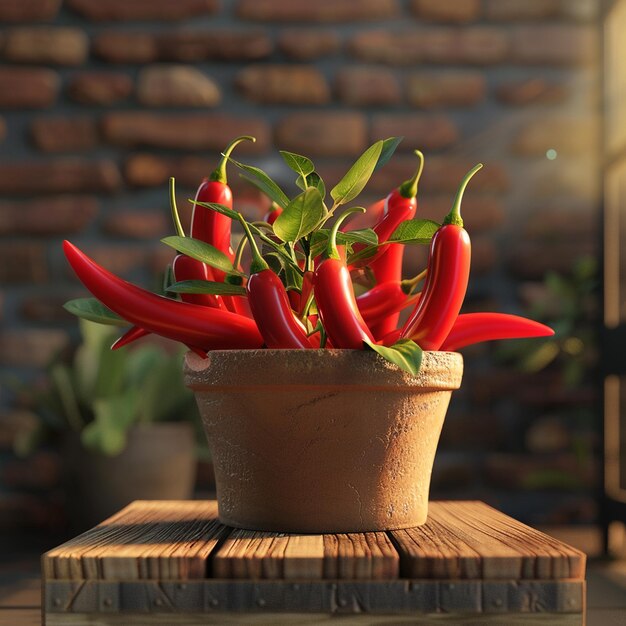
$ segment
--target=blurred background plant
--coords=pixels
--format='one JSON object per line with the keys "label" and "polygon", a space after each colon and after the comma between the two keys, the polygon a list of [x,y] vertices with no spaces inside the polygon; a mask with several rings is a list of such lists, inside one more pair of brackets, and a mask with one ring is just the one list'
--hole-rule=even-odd
{"label": "blurred background plant", "polygon": [[120,332],[111,326],[80,320],[81,342],[71,356],[61,353],[48,366],[44,380],[36,387],[20,385],[17,381],[12,385],[20,405],[31,414],[31,419],[24,421],[24,428],[17,431],[14,442],[14,449],[19,456],[28,455],[43,443],[51,443],[70,432],[78,434],[84,447],[107,456],[118,456],[126,447],[129,431],[133,426],[166,421],[180,421],[193,423],[198,433],[198,452],[202,455],[207,453],[193,394],[183,386],[181,373],[184,349],[173,351],[155,343],[146,342],[114,351],[109,348]]}

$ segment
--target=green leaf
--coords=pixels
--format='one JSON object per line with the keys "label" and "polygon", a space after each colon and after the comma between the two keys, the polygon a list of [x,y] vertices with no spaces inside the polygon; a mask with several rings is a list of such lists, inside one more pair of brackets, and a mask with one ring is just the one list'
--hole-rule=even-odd
{"label": "green leaf", "polygon": [[[378,242],[378,238],[376,232],[372,229],[368,228],[351,231],[337,233],[337,243],[340,245],[351,245],[355,243],[360,243],[369,246],[377,246]],[[324,252],[327,244],[330,231],[329,229],[321,229],[313,233],[311,244],[311,256],[315,257]]]}
{"label": "green leaf", "polygon": [[387,347],[379,345],[366,341],[366,345],[379,354],[388,361],[396,365],[401,369],[413,375],[417,374],[420,368],[422,359],[422,349],[413,341],[409,339],[401,339],[391,347]]}
{"label": "green leaf", "polygon": [[392,137],[384,140],[382,149],[376,165],[374,169],[375,171],[381,168],[388,162],[400,143],[403,139],[403,137]]}
{"label": "green leaf", "polygon": [[411,245],[422,245],[430,243],[432,237],[441,225],[431,220],[407,220],[400,223],[389,238],[389,242],[401,243]]}
{"label": "green leaf", "polygon": [[330,194],[336,205],[344,204],[355,198],[364,188],[372,174],[375,168],[382,151],[383,141],[381,140],[371,146],[363,153],[346,174],[331,191]]}
{"label": "green leaf", "polygon": [[244,287],[223,282],[199,280],[183,280],[170,285],[168,291],[176,293],[191,294],[231,295],[246,295],[246,290]]}
{"label": "green leaf", "polygon": [[305,178],[315,170],[315,167],[312,161],[306,157],[287,151],[280,151],[281,156],[289,168],[296,172],[300,177]]}
{"label": "green leaf", "polygon": [[66,302],[63,306],[68,312],[79,317],[96,323],[117,326],[128,326],[128,322],[123,319],[95,298],[78,298]]}
{"label": "green leaf", "polygon": [[231,261],[227,255],[213,246],[203,241],[187,237],[170,236],[162,239],[161,241],[181,253],[227,273],[239,273],[234,268]]}
{"label": "green leaf", "polygon": [[284,280],[286,289],[289,290],[296,290],[301,292],[302,288],[303,278],[301,274],[291,265],[286,265],[284,274],[285,278]]}
{"label": "green leaf", "polygon": [[216,203],[209,203],[201,202],[189,199],[188,201],[192,204],[208,209],[215,211],[228,217],[234,220],[238,221],[239,217],[239,213],[232,209],[222,204]]}
{"label": "green leaf", "polygon": [[296,181],[296,185],[301,189],[305,191],[307,187],[313,187],[317,188],[321,195],[323,200],[326,195],[326,190],[324,182],[321,178],[317,172],[311,172],[306,179],[301,176],[300,175]]}
{"label": "green leaf", "polygon": [[272,180],[264,171],[259,168],[241,163],[232,159],[229,160],[249,175],[241,175],[247,180],[266,194],[271,199],[277,203],[280,207],[284,207],[289,203],[289,199],[286,194],[282,191],[275,181]]}
{"label": "green leaf", "polygon": [[367,246],[356,253],[348,256],[347,260],[348,264],[353,264],[357,262],[365,261],[375,255],[380,247],[377,244],[372,246]]}
{"label": "green leaf", "polygon": [[313,187],[308,187],[305,191],[289,202],[281,214],[274,223],[274,232],[282,241],[289,242],[294,242],[312,232],[324,216],[325,212],[322,198],[317,188]]}

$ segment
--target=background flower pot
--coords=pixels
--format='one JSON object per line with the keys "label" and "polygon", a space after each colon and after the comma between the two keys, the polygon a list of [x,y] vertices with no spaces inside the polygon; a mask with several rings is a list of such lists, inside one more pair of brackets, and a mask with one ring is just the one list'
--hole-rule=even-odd
{"label": "background flower pot", "polygon": [[135,499],[147,500],[151,499],[168,500],[187,499],[192,496],[195,478],[196,459],[195,450],[195,438],[192,425],[186,422],[145,423],[132,427],[128,433],[127,445],[119,455],[107,456],[85,448],[77,436],[67,438],[68,478],[72,485],[71,514],[74,525],[86,528],[99,523]]}
{"label": "background flower pot", "polygon": [[462,375],[462,357],[456,352],[426,352],[418,376],[405,373],[372,352],[344,350],[307,351],[273,350],[249,350],[245,351],[214,351],[204,360],[189,352],[185,361],[185,382],[195,393],[214,462],[220,519],[231,526],[281,532],[353,532],[405,528],[426,522],[431,472],[435,453],[452,390],[459,388]]}

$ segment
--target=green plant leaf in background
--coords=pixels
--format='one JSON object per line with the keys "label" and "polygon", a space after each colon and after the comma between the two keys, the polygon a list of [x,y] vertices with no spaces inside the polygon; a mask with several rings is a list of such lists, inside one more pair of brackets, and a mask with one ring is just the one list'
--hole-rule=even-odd
{"label": "green plant leaf in background", "polygon": [[380,140],[372,145],[361,155],[335,187],[329,192],[337,206],[349,202],[358,196],[365,186],[373,173],[382,151],[384,141]]}
{"label": "green plant leaf in background", "polygon": [[171,285],[168,289],[169,292],[191,294],[231,295],[246,295],[246,289],[242,286],[222,282],[201,280],[186,280],[177,282]]}
{"label": "green plant leaf in background", "polygon": [[440,226],[437,222],[425,219],[414,220],[402,221],[391,235],[388,241],[410,245],[422,245],[430,243],[433,236]]}
{"label": "green plant leaf in background", "polygon": [[94,298],[78,298],[66,302],[63,306],[68,312],[80,318],[100,324],[119,326],[128,326],[128,322],[112,311],[98,300]]}
{"label": "green plant leaf in background", "polygon": [[320,222],[324,216],[325,211],[322,198],[317,188],[313,187],[309,187],[304,191],[288,203],[281,214],[274,223],[274,232],[283,242],[294,242],[310,233]]}
{"label": "green plant leaf in background", "polygon": [[325,199],[326,193],[326,188],[324,182],[321,178],[317,172],[312,172],[305,178],[299,176],[296,181],[296,185],[301,189],[305,191],[307,187],[313,187],[317,188],[323,200]]}
{"label": "green plant leaf in background", "polygon": [[[337,232],[337,243],[340,245],[351,245],[355,243],[360,243],[369,246],[377,246],[378,242],[378,238],[376,232],[370,228],[341,232]],[[320,229],[313,233],[310,250],[311,257],[315,257],[324,252],[327,244],[330,231],[329,229]]]}
{"label": "green plant leaf in background", "polygon": [[235,270],[231,261],[227,255],[213,246],[203,241],[188,237],[169,236],[160,240],[177,251],[222,271],[226,273],[240,273]]}
{"label": "green plant leaf in background", "polygon": [[388,361],[396,365],[401,369],[413,375],[417,374],[420,368],[422,359],[422,349],[413,341],[409,339],[402,339],[391,347],[387,347],[368,342],[365,343],[372,349]]}

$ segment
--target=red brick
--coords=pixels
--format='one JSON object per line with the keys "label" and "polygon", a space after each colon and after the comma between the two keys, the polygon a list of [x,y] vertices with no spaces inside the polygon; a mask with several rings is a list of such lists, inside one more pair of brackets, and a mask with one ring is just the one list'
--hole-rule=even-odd
{"label": "red brick", "polygon": [[307,65],[253,65],[245,68],[237,74],[235,84],[244,97],[254,102],[265,104],[327,104],[330,99],[330,91],[326,80],[321,72],[315,68]]}
{"label": "red brick", "polygon": [[2,242],[0,249],[0,283],[15,284],[31,282],[36,283],[43,283],[49,278],[47,254],[45,244],[28,241],[17,241],[11,240]]}
{"label": "red brick", "polygon": [[307,29],[303,28],[301,29],[290,29],[280,32],[278,38],[278,46],[281,52],[291,59],[303,61],[310,61],[318,58],[335,54],[340,50],[341,42],[338,32],[329,30]]}
{"label": "red brick", "polygon": [[168,21],[181,20],[197,16],[215,14],[219,9],[219,0],[177,0],[173,2],[169,0],[137,0],[129,2],[128,0],[107,0],[103,2],[99,0],[67,0],[67,4],[73,11],[90,20],[97,21],[129,21],[162,20]]}
{"label": "red brick", "polygon": [[0,4],[0,22],[29,22],[51,20],[55,18],[61,4],[61,0],[4,0]]}
{"label": "red brick", "polygon": [[83,159],[74,159],[66,158],[40,162],[28,161],[5,163],[0,163],[0,193],[9,194],[37,194],[75,192],[113,192],[120,186],[121,180],[120,174],[116,164],[109,160],[103,160],[87,161]]}
{"label": "red brick", "polygon": [[336,90],[339,98],[344,104],[360,106],[375,105],[373,106],[399,104],[402,98],[398,79],[394,73],[384,68],[370,67],[346,67],[338,72],[335,81]]}
{"label": "red brick", "polygon": [[44,322],[49,325],[54,322],[75,322],[76,318],[63,308],[64,303],[71,299],[85,296],[84,292],[81,287],[79,291],[65,291],[59,294],[56,286],[56,293],[45,294],[39,293],[32,295],[25,296],[20,303],[19,310],[20,316],[26,320]]}
{"label": "red brick", "polygon": [[571,271],[572,266],[576,260],[584,256],[592,256],[598,253],[592,239],[587,239],[576,239],[572,241],[552,241],[548,243],[541,241],[521,241],[512,246],[508,253],[508,268],[513,277],[526,280],[532,280],[543,279],[548,272],[559,272],[566,273]]}
{"label": "red brick", "polygon": [[142,187],[147,187],[158,186],[166,182],[169,177],[173,175],[165,159],[159,156],[148,154],[137,154],[129,157],[125,164],[124,173],[126,180],[130,185]]}
{"label": "red brick", "polygon": [[105,31],[96,36],[94,43],[94,54],[107,61],[118,63],[146,63],[156,61],[174,61],[189,62],[207,60],[256,60],[268,57],[273,49],[273,44],[266,32],[257,30],[220,31],[192,30],[178,30],[154,33],[118,31]]}
{"label": "red brick", "polygon": [[122,73],[89,71],[76,74],[71,79],[68,88],[68,94],[71,99],[79,103],[89,105],[110,105],[127,99],[133,91],[133,82],[130,76]]}
{"label": "red brick", "polygon": [[553,82],[539,78],[517,81],[507,82],[498,86],[496,90],[496,96],[499,101],[511,105],[546,104],[557,104],[563,102],[568,98],[570,91],[569,86],[561,82]]}
{"label": "red brick", "polygon": [[152,34],[144,32],[106,31],[97,35],[93,41],[93,53],[100,58],[113,63],[149,63],[157,60],[159,55],[156,39]]}
{"label": "red brick", "polygon": [[11,488],[34,489],[50,489],[60,484],[62,469],[61,458],[57,453],[39,450],[25,459],[10,459],[3,466],[0,474],[3,484]]}
{"label": "red brick", "polygon": [[424,150],[435,150],[450,146],[457,142],[459,138],[459,133],[457,128],[450,118],[440,115],[394,114],[381,114],[374,116],[372,121],[371,138],[372,142],[382,138],[394,136],[403,136],[404,140],[400,147],[409,150],[413,150],[417,148]]}
{"label": "red brick", "polygon": [[410,65],[420,62],[488,65],[502,62],[508,57],[510,46],[508,32],[499,29],[475,26],[460,30],[449,28],[431,28],[427,30],[406,30],[393,32],[388,30],[363,31],[353,36],[349,43],[350,52],[361,60],[401,65]]}
{"label": "red brick", "polygon": [[[82,248],[93,260],[115,274],[122,275],[127,275],[138,269],[144,269],[150,253],[149,249],[137,245],[111,244],[103,244],[99,243],[91,245]],[[68,274],[73,276],[72,270],[68,267]],[[145,288],[152,289],[151,285]]]}
{"label": "red brick", "polygon": [[[530,200],[538,200],[542,202],[558,198],[562,201],[583,202],[588,206],[596,206],[599,199],[600,187],[600,179],[597,173],[598,165],[593,157],[585,155],[577,158],[559,159],[553,162],[545,160],[545,166],[536,172],[527,192]],[[596,150],[594,146],[590,146],[590,151]]]}
{"label": "red brick", "polygon": [[36,118],[31,125],[31,132],[34,143],[41,150],[45,152],[57,152],[82,151],[94,148],[98,143],[98,133],[95,121],[90,117],[70,117]]}
{"label": "red brick", "polygon": [[593,61],[597,56],[597,29],[590,25],[552,25],[545,24],[530,26],[517,26],[513,32],[512,55],[514,61],[525,64],[566,65],[572,65],[585,63]]}
{"label": "red brick", "polygon": [[157,240],[163,237],[172,229],[171,220],[163,211],[118,211],[108,214],[104,220],[102,226],[103,231],[107,234],[115,237]]}
{"label": "red brick", "polygon": [[317,0],[313,2],[298,1],[288,2],[281,0],[265,0],[261,3],[257,0],[239,0],[236,11],[238,17],[245,20],[250,20],[274,22],[350,22],[362,20],[374,20],[394,17],[398,15],[399,9],[396,0]]}
{"label": "red brick", "polygon": [[55,101],[59,86],[59,79],[56,73],[48,69],[30,68],[0,67],[0,107],[15,109],[39,109],[51,106]]}
{"label": "red brick", "polygon": [[480,0],[411,0],[411,9],[414,15],[423,20],[459,23],[464,23],[475,21],[480,16],[481,10],[481,5]]}
{"label": "red brick", "polygon": [[137,87],[137,97],[140,103],[147,106],[165,107],[170,106],[180,106],[213,107],[218,105],[221,99],[221,93],[219,87],[212,79],[196,68],[184,66],[156,65],[142,70],[139,75]]}
{"label": "red brick", "polygon": [[407,82],[407,99],[411,105],[425,109],[446,106],[456,106],[465,107],[474,105],[483,101],[486,94],[486,80],[483,74],[476,72],[421,72],[409,75]]}
{"label": "red brick", "polygon": [[486,0],[485,14],[488,19],[496,21],[542,20],[560,16],[562,5],[568,3],[561,0]]}
{"label": "red brick", "polygon": [[298,112],[283,117],[276,126],[275,133],[275,143],[282,149],[313,156],[321,155],[326,156],[344,156],[357,157],[367,146],[367,126],[365,117],[361,114],[354,112]]}
{"label": "red brick", "polygon": [[[440,156],[430,157],[426,154],[426,162],[423,175],[420,181],[420,192],[427,193],[455,192],[466,173],[475,165],[477,161],[472,161]],[[392,160],[374,174],[368,186],[370,192],[387,193],[401,182],[411,176],[415,169],[415,157],[407,157],[403,155],[396,155]],[[472,180],[465,195],[464,203],[475,193],[484,192],[501,192],[508,191],[510,185],[507,173],[501,163],[487,162],[484,167]]]}
{"label": "red brick", "polygon": [[108,114],[103,119],[103,131],[106,139],[116,145],[128,147],[137,147],[141,146],[193,150],[221,150],[236,136],[245,134],[254,136],[257,140],[255,144],[247,142],[238,147],[238,153],[255,153],[264,152],[269,145],[269,125],[260,117],[236,117],[224,114],[155,114],[140,112],[118,112]]}
{"label": "red brick", "polygon": [[0,334],[0,363],[10,366],[41,367],[46,366],[58,352],[68,345],[68,337],[65,331],[50,329],[18,329],[12,328],[10,331],[6,330]]}
{"label": "red brick", "polygon": [[587,153],[597,145],[598,139],[598,123],[590,118],[556,115],[544,116],[533,119],[520,129],[513,143],[513,151],[518,154],[529,156],[536,155],[544,155],[548,149],[555,149],[558,154],[582,154]]}
{"label": "red brick", "polygon": [[88,53],[88,38],[82,30],[74,28],[38,26],[13,28],[6,33],[4,42],[3,55],[7,60],[15,62],[36,63],[62,65],[79,65],[86,61]]}
{"label": "red brick", "polygon": [[7,129],[5,119],[0,117],[0,142],[4,140],[6,136],[6,131]]}
{"label": "red brick", "polygon": [[181,61],[186,62],[208,60],[241,61],[262,59],[267,57],[273,52],[273,42],[265,31],[248,29],[244,30],[228,30],[224,29],[207,31],[206,29],[194,30],[166,31],[157,35],[157,47],[159,60],[168,61]]}
{"label": "red brick", "polygon": [[9,235],[45,236],[77,233],[83,231],[95,216],[98,210],[98,204],[95,197],[87,196],[60,196],[17,202],[0,201],[0,235]]}
{"label": "red brick", "polygon": [[599,226],[596,213],[589,206],[577,207],[571,205],[565,206],[552,203],[548,205],[543,205],[529,213],[523,230],[525,235],[530,238],[555,238],[568,239],[577,237],[595,239]]}

